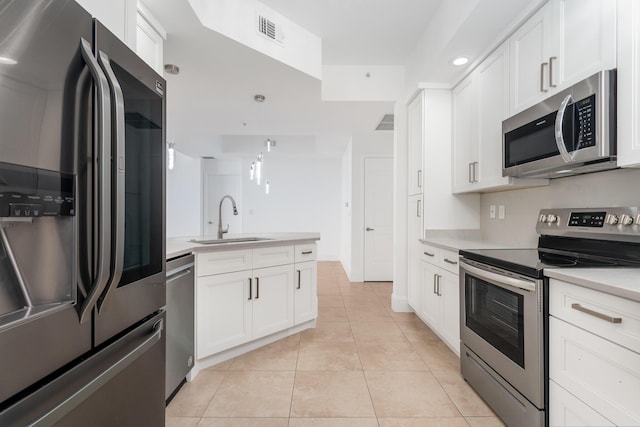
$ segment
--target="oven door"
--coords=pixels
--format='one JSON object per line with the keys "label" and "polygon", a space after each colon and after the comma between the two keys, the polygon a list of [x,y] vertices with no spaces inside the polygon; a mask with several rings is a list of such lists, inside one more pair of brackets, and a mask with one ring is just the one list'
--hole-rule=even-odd
{"label": "oven door", "polygon": [[542,280],[536,280],[467,260],[460,261],[461,311],[461,339],[463,344],[471,350],[512,386],[539,408],[544,408],[544,395],[543,372],[544,365],[543,350],[543,317]]}

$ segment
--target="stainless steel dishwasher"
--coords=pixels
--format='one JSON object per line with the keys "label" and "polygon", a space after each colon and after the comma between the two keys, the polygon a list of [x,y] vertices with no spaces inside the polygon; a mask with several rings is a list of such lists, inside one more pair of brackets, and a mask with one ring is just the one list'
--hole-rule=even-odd
{"label": "stainless steel dishwasher", "polygon": [[185,380],[186,376],[192,368],[194,360],[194,256],[189,254],[167,260],[166,269],[167,273],[166,290],[166,377],[165,398],[168,402]]}

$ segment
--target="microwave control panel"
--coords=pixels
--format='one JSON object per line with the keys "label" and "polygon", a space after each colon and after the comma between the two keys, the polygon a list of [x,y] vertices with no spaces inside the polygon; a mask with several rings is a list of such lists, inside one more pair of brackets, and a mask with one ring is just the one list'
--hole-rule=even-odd
{"label": "microwave control panel", "polygon": [[573,104],[575,124],[574,123],[575,141],[575,149],[591,147],[596,145],[595,136],[596,99],[594,94]]}
{"label": "microwave control panel", "polygon": [[0,217],[11,218],[53,216],[75,216],[74,180],[74,176],[70,174],[5,163],[0,163]]}

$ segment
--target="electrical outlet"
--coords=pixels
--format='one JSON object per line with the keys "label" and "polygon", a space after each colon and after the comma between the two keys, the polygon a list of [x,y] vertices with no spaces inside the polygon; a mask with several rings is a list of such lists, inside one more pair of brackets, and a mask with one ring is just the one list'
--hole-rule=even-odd
{"label": "electrical outlet", "polygon": [[489,218],[491,219],[495,219],[496,217],[496,206],[494,205],[490,205],[489,210]]}
{"label": "electrical outlet", "polygon": [[498,214],[499,219],[505,219],[506,214],[505,209],[505,205],[499,205]]}

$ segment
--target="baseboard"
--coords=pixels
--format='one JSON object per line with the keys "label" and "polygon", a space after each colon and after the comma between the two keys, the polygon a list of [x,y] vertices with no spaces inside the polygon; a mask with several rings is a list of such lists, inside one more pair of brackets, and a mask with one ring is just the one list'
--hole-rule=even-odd
{"label": "baseboard", "polygon": [[284,330],[283,330],[262,338],[254,340],[244,344],[228,349],[207,357],[197,360],[194,366],[187,376],[187,381],[191,381],[197,376],[199,372],[213,366],[259,348],[307,329],[316,327],[316,319],[314,319]]}

